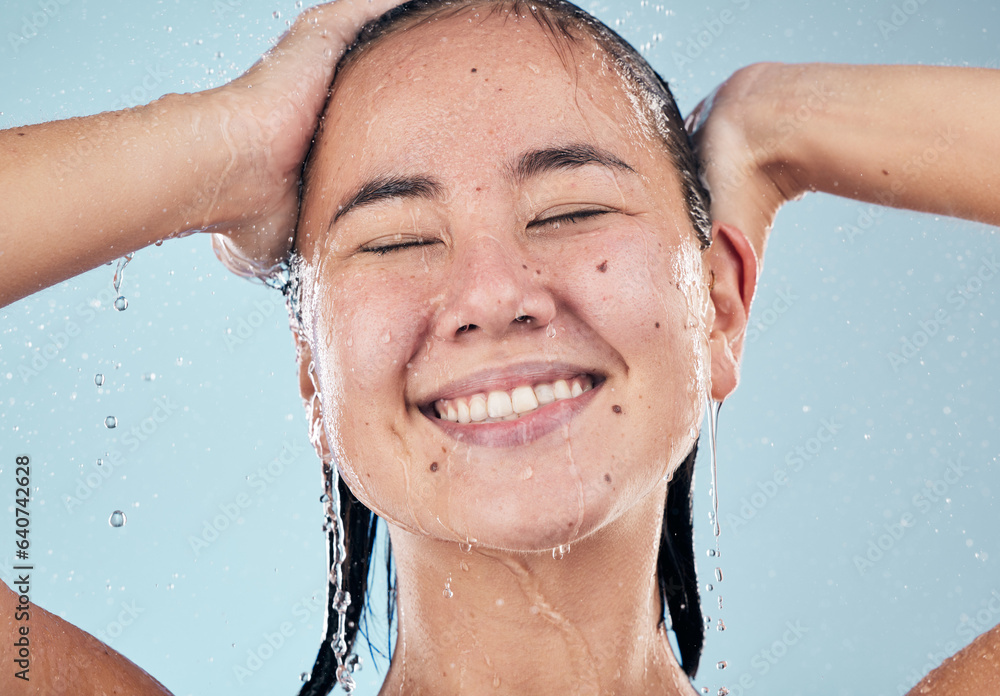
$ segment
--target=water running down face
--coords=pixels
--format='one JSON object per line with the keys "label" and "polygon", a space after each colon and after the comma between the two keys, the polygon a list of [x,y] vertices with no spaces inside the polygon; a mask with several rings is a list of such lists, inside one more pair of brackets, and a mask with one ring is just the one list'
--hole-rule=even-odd
{"label": "water running down face", "polygon": [[[338,75],[314,156],[296,244],[306,267],[302,386],[307,399],[317,388],[330,447],[357,498],[389,522],[413,532],[511,550],[542,550],[573,542],[613,521],[662,484],[693,446],[709,382],[709,334],[717,313],[708,295],[708,277],[672,162],[631,89],[596,44],[557,41],[533,19],[472,9],[389,35]],[[736,382],[732,353],[715,356],[716,395]]]}

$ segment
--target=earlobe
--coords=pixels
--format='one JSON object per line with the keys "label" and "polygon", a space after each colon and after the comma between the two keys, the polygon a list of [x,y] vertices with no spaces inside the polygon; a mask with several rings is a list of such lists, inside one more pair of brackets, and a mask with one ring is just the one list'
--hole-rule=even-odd
{"label": "earlobe", "polygon": [[713,226],[713,244],[706,254],[707,263],[713,278],[710,295],[715,312],[709,338],[712,357],[712,399],[720,402],[736,388],[739,378],[739,371],[746,329],[751,305],[757,282],[758,261],[751,245],[741,231],[731,225],[715,222]]}

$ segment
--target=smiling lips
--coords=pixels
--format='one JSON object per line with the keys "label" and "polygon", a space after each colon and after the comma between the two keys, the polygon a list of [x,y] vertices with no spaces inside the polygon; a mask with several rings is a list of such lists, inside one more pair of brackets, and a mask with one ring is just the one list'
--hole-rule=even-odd
{"label": "smiling lips", "polygon": [[572,378],[521,386],[508,391],[492,391],[459,398],[436,400],[433,405],[435,413],[440,419],[460,424],[488,424],[517,419],[549,404],[577,397],[593,388],[593,381],[590,375],[582,374]]}

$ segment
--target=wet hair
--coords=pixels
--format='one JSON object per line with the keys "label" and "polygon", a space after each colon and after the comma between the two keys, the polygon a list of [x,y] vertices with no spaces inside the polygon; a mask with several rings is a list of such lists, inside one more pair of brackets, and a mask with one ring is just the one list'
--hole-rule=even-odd
{"label": "wet hair", "polygon": [[[640,54],[617,33],[575,5],[562,0],[410,0],[366,24],[337,66],[337,75],[387,35],[431,19],[450,16],[468,8],[486,7],[493,14],[509,13],[518,16],[530,16],[553,37],[576,43],[590,37],[606,52],[624,80],[638,93],[641,107],[651,119],[678,174],[688,216],[701,250],[712,244],[708,194],[698,176],[698,163],[670,88]],[[680,653],[681,666],[690,678],[696,674],[705,640],[693,549],[692,488],[697,443],[684,459],[668,487],[657,561],[657,573],[661,610],[660,625],[669,615]],[[356,498],[342,479],[338,478],[338,490],[347,554],[344,578],[352,600],[345,614],[348,655],[353,651],[361,625],[367,626],[366,605],[370,605],[369,578],[379,518]],[[299,696],[325,696],[337,685],[337,663],[332,647],[338,633],[339,614],[333,605],[337,587],[328,588],[326,633],[308,680],[303,686]],[[388,580],[387,614],[391,633],[395,607],[396,585],[391,546],[387,536],[386,569]],[[291,312],[301,325],[298,302],[300,273],[293,266],[303,261],[293,252],[291,280],[285,287]],[[304,165],[302,191],[308,189],[315,144]],[[327,531],[330,559],[335,557],[333,529]]]}

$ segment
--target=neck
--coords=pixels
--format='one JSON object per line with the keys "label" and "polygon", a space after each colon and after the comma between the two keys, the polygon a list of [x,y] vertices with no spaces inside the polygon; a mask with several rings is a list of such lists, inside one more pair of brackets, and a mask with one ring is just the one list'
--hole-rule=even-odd
{"label": "neck", "polygon": [[617,520],[575,544],[558,560],[550,552],[514,553],[476,547],[467,552],[457,543],[432,539],[389,527],[398,570],[398,636],[395,654],[381,694],[453,694],[560,693],[586,695],[693,694],[692,687],[673,655],[664,628],[660,626],[661,607],[656,577],[656,563],[665,496],[665,483]]}

